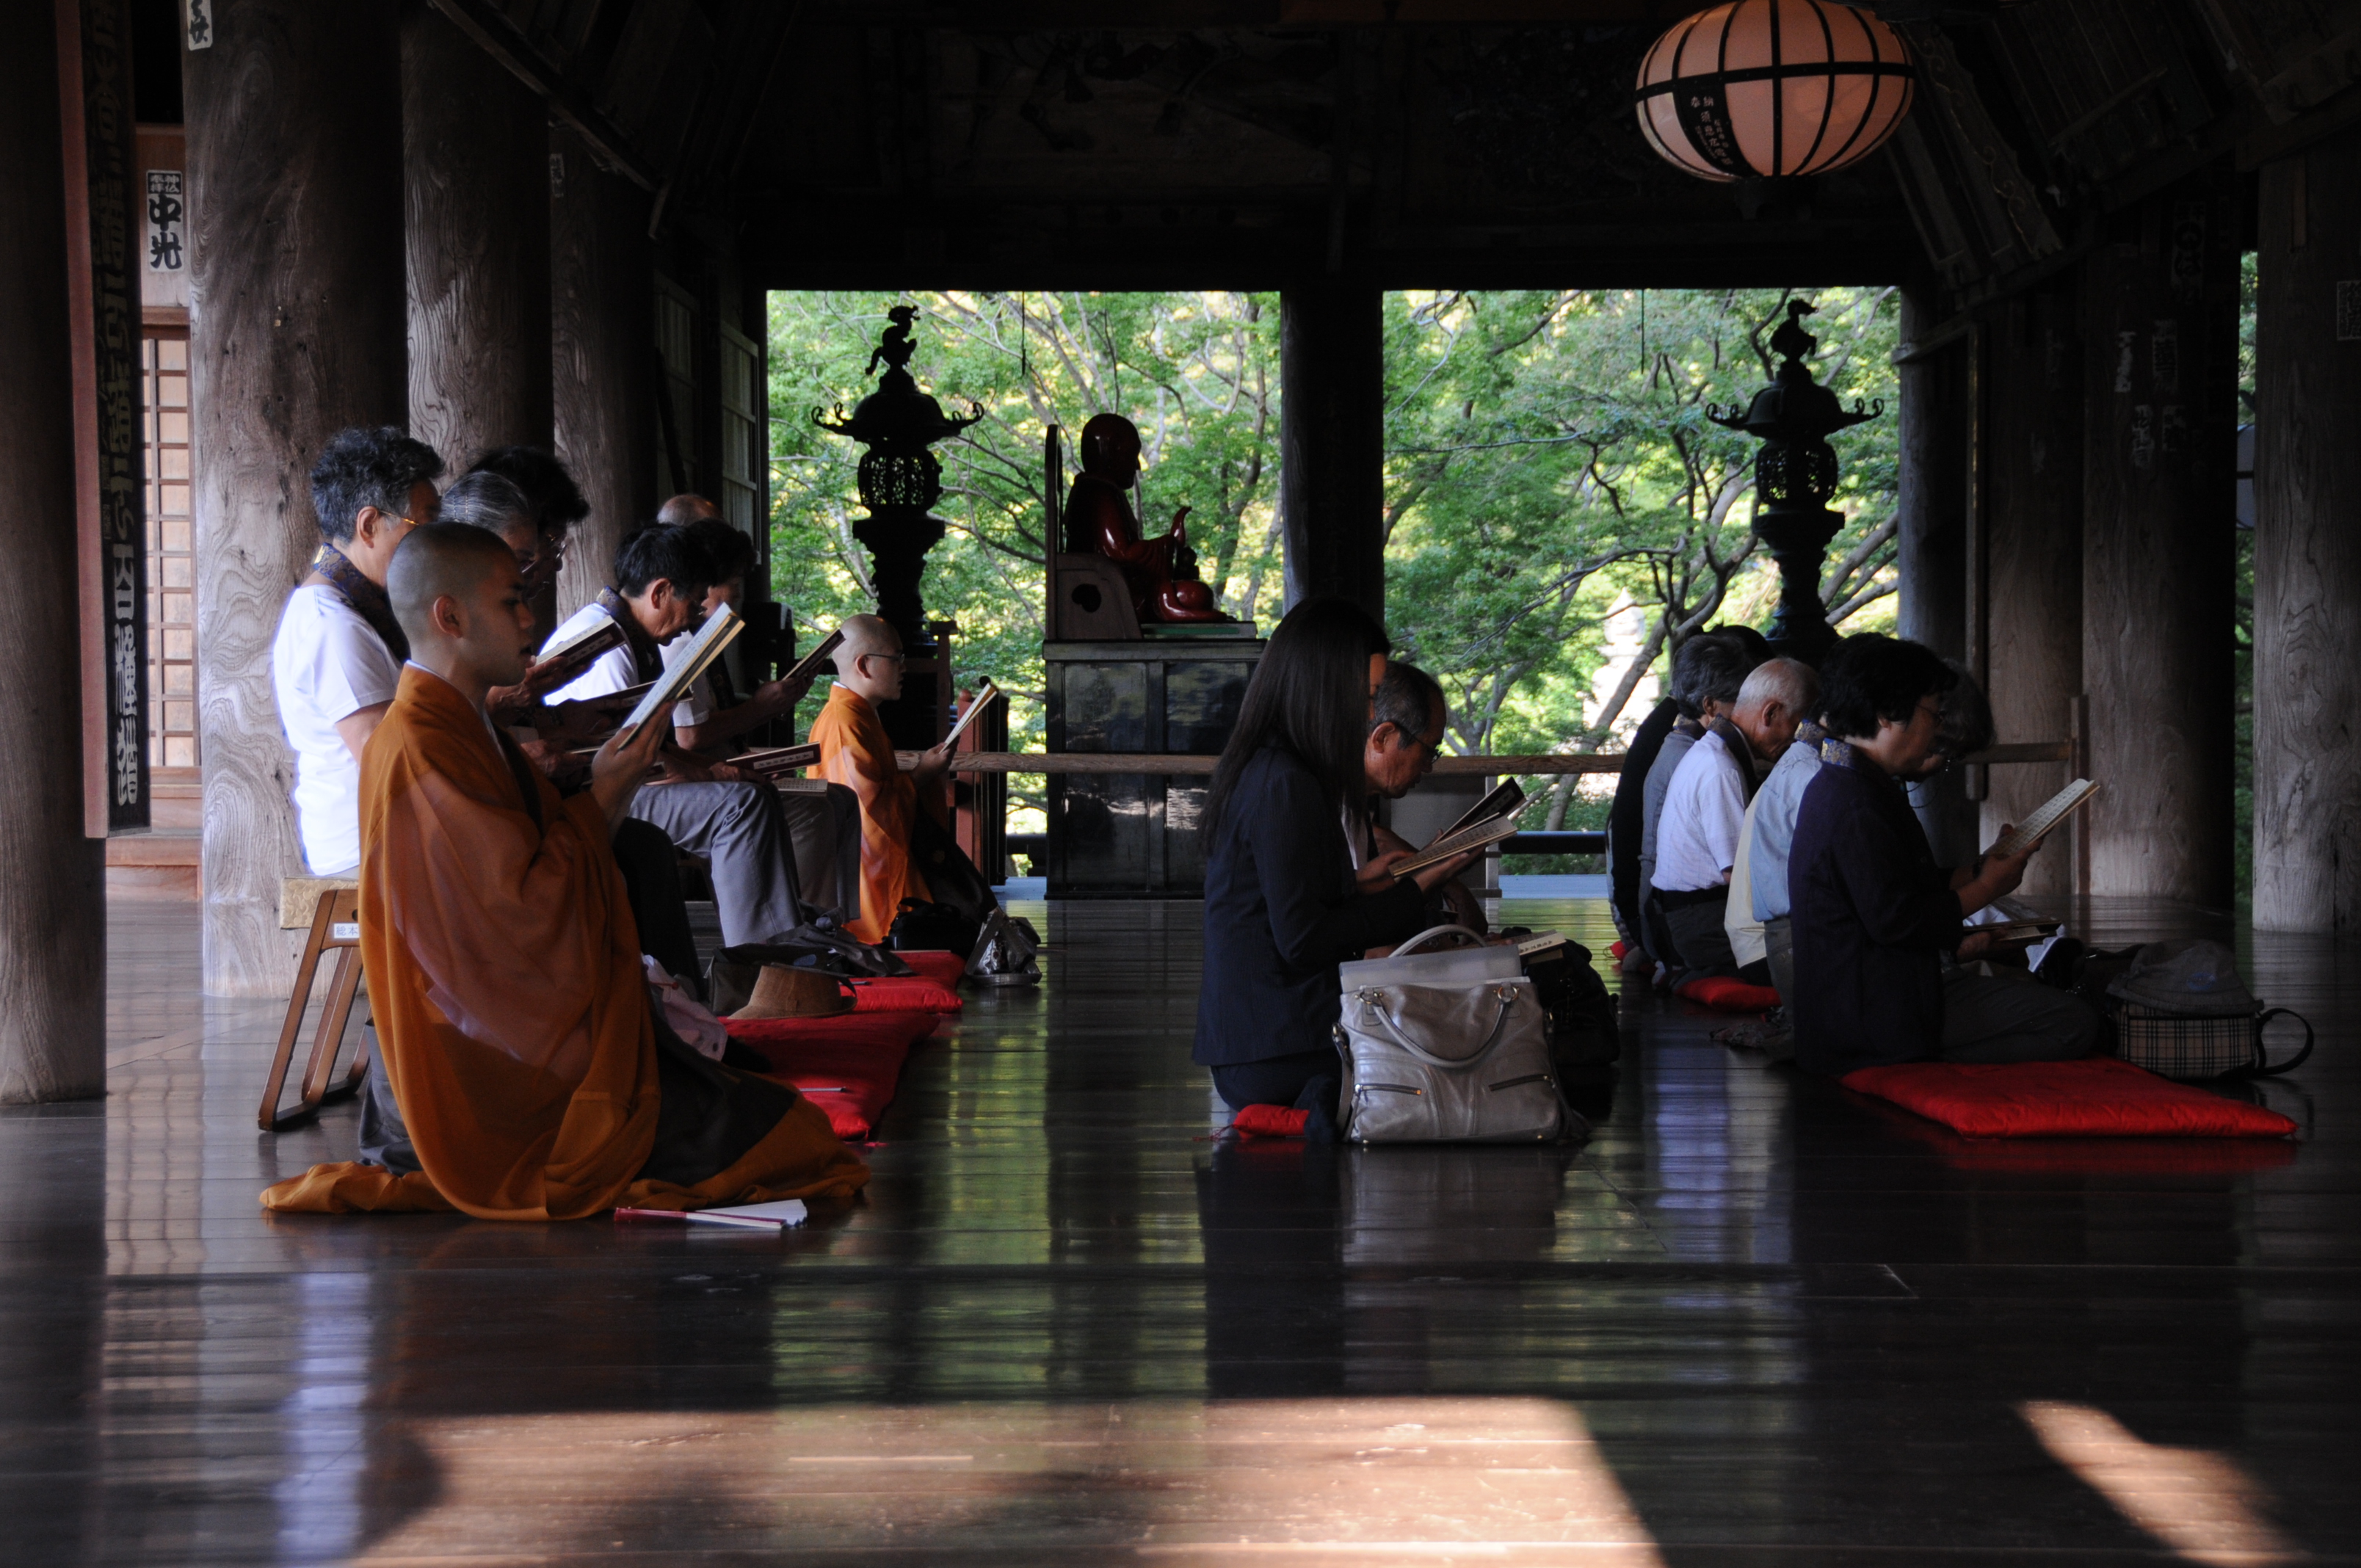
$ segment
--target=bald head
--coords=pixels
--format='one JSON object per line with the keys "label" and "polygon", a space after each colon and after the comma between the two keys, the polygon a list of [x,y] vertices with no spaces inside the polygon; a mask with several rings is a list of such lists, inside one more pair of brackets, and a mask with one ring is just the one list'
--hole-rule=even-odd
{"label": "bald head", "polygon": [[1740,689],[1732,720],[1759,755],[1768,759],[1777,757],[1792,741],[1798,724],[1812,713],[1817,703],[1818,682],[1815,671],[1798,661],[1783,657],[1767,660],[1749,673]]}
{"label": "bald head", "polygon": [[839,684],[873,702],[895,700],[900,695],[903,668],[900,635],[887,620],[871,613],[848,617],[839,627],[844,640],[834,654]]}
{"label": "bald head", "polygon": [[718,519],[722,515],[717,504],[703,496],[692,493],[681,493],[674,496],[664,502],[657,514],[657,521],[667,526],[685,526],[708,519]]}
{"label": "bald head", "polygon": [[468,524],[429,523],[411,530],[393,554],[386,587],[396,616],[411,643],[412,659],[481,699],[482,688],[519,681],[531,656],[532,611],[524,600],[522,576],[513,551],[498,533]]}

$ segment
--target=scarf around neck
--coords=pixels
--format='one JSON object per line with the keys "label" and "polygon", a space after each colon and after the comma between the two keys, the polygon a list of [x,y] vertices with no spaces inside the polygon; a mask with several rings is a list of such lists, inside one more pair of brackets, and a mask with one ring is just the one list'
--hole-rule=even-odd
{"label": "scarf around neck", "polygon": [[336,589],[379,636],[397,661],[408,661],[410,650],[407,639],[393,612],[386,590],[368,578],[334,543],[323,543],[313,560],[311,576]]}

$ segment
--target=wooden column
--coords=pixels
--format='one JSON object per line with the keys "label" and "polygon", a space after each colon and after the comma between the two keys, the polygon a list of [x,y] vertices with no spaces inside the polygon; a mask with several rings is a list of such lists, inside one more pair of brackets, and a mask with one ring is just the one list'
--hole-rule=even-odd
{"label": "wooden column", "polygon": [[655,401],[660,376],[653,345],[652,246],[647,234],[650,198],[631,182],[599,167],[586,142],[569,129],[553,128],[548,140],[555,166],[549,206],[556,453],[572,471],[591,510],[574,533],[559,584],[559,614],[570,614],[605,586],[616,547],[633,523],[652,518],[658,502],[655,457],[658,438]]}
{"label": "wooden column", "polygon": [[2361,131],[2349,130],[2261,169],[2256,477],[2254,727],[2253,922],[2257,930],[2326,930],[2361,924]]}
{"label": "wooden column", "polygon": [[553,422],[551,289],[546,111],[539,99],[425,0],[402,0],[401,30],[401,104],[409,301],[410,429],[437,449],[456,475],[485,448],[514,443],[550,449]]}
{"label": "wooden column", "polygon": [[[1900,336],[1913,350],[1898,367],[1897,570],[1897,633],[1956,660],[1967,653],[1969,448],[1970,340],[1961,336],[1942,346],[1919,347],[1922,338],[1943,319],[1931,290],[1904,291]],[[1975,809],[1957,770],[1912,788],[1914,802],[1939,863],[1961,864],[1977,853]]]}
{"label": "wooden column", "polygon": [[24,589],[0,602],[0,746],[16,763],[0,806],[0,1104],[97,1096],[104,1091],[104,926],[103,841],[84,837],[82,683],[73,385],[68,327],[67,219],[62,181],[59,62],[51,6],[24,6],[11,47],[0,53],[0,525],[12,574]]}
{"label": "wooden column", "polygon": [[1383,434],[1384,386],[1381,296],[1377,287],[1353,276],[1329,274],[1281,291],[1282,464],[1280,506],[1284,539],[1286,598],[1289,607],[1309,596],[1337,595],[1354,600],[1381,620],[1384,611]]}
{"label": "wooden column", "polygon": [[[1985,590],[1982,644],[1998,738],[2004,742],[2067,740],[2070,706],[2081,688],[2082,351],[2071,280],[2002,305],[1986,332],[1983,444]],[[2069,781],[2068,763],[1993,766],[1982,805],[1982,839],[1990,843],[2004,824],[2018,822]],[[2024,887],[2030,894],[2053,897],[2071,892],[2073,854],[2062,834],[2032,861]]]}
{"label": "wooden column", "polygon": [[2232,902],[2232,660],[2238,248],[2234,173],[2226,162],[2191,176],[2114,215],[2085,262],[2083,674],[2092,707],[2091,762],[2105,791],[2089,809],[2092,893],[2172,898],[2225,909]]}
{"label": "wooden column", "polygon": [[401,424],[406,410],[404,278],[398,236],[402,208],[398,16],[393,0],[245,0],[219,16],[213,47],[183,54],[192,259],[191,343],[201,752],[203,773],[204,974],[208,992],[236,995],[285,994],[294,957],[278,925],[280,879],[301,868],[289,795],[292,770],[271,696],[270,648],[285,598],[305,571],[319,540],[305,478],[327,436],[350,424]]}

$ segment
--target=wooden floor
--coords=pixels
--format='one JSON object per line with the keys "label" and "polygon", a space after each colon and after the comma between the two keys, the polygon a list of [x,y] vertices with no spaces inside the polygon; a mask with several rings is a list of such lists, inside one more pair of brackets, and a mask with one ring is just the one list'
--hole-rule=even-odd
{"label": "wooden floor", "polygon": [[[2353,949],[2278,938],[2252,944],[2256,988],[2322,1023],[2314,1064],[2260,1093],[2308,1126],[2304,1146],[1971,1144],[1708,1041],[1714,1019],[1642,995],[1628,1000],[1626,1067],[1587,1148],[1335,1151],[1212,1140],[1223,1116],[1188,1056],[1200,951],[1197,905],[1090,903],[1031,908],[1055,946],[1043,991],[986,995],[918,1055],[882,1131],[868,1196],[785,1238],[586,1223],[509,1227],[435,1217],[266,1219],[254,1200],[263,1184],[354,1146],[351,1109],[280,1138],[256,1134],[251,1111],[278,1008],[199,996],[192,905],[121,904],[112,930],[109,1098],[0,1115],[0,1559],[11,1563],[958,1563],[1798,1564],[2361,1562],[2361,1099]],[[1510,905],[1510,917],[1606,945],[1600,905]],[[2189,925],[2153,910],[2100,908],[2109,938]]]}

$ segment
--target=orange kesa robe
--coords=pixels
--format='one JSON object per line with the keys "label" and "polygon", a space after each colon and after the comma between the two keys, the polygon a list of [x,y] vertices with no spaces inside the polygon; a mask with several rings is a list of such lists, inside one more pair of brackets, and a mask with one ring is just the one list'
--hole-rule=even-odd
{"label": "orange kesa robe", "polygon": [[580,1218],[620,1205],[681,1208],[857,1190],[869,1173],[833,1135],[823,1113],[801,1097],[728,1168],[691,1187],[639,1179],[656,1141],[661,1095],[650,1005],[636,933],[602,810],[588,793],[564,801],[536,768],[522,770],[537,792],[540,827],[525,808],[520,776],[473,705],[442,678],[413,664],[404,669],[395,700],[365,748],[361,775],[360,946],[380,1057],[423,1170],[408,1176],[354,1162],[322,1165],[263,1192],[265,1208],[297,1212],[458,1210],[487,1220]]}
{"label": "orange kesa robe", "polygon": [[895,751],[873,707],[866,699],[841,685],[833,685],[824,708],[808,731],[807,742],[821,747],[820,762],[807,774],[851,788],[859,798],[862,819],[862,902],[859,918],[847,923],[846,929],[862,942],[883,944],[905,898],[929,899],[929,892],[909,852],[918,803],[915,781],[898,769]]}

